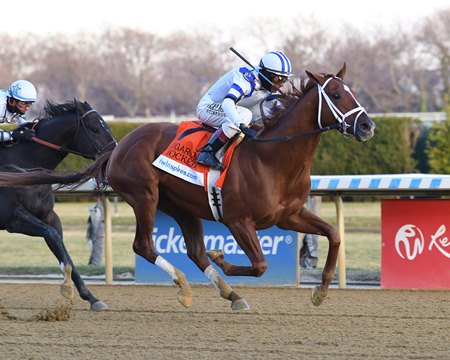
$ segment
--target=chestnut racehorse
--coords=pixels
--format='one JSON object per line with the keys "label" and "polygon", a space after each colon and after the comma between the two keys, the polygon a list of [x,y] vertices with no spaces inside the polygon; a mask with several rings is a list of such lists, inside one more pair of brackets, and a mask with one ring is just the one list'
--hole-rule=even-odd
{"label": "chestnut racehorse", "polygon": [[[294,89],[280,98],[284,108],[268,121],[269,126],[255,139],[245,138],[235,150],[222,191],[223,201],[223,221],[251,262],[250,266],[233,265],[225,260],[223,252],[216,250],[206,252],[203,238],[202,219],[214,220],[204,187],[188,183],[155,167],[151,164],[168,146],[176,135],[177,125],[168,123],[149,123],[138,128],[122,139],[110,155],[106,154],[81,172],[69,174],[21,174],[19,183],[51,182],[65,184],[88,181],[91,177],[99,178],[106,177],[113,190],[133,208],[137,224],[133,248],[134,252],[165,271],[179,288],[178,299],[186,308],[192,304],[192,292],[184,274],[156,252],[152,237],[155,213],[157,208],[175,219],[182,231],[189,257],[219,291],[221,296],[230,301],[233,310],[249,309],[247,302],[226,283],[211,264],[210,259],[228,276],[262,276],[268,267],[255,230],[264,229],[275,225],[283,229],[326,236],[329,242],[329,250],[323,271],[321,284],[313,290],[312,301],[316,306],[322,303],[334,274],[340,242],[339,231],[303,206],[310,192],[310,169],[313,156],[322,132],[336,128],[346,136],[354,136],[357,141],[365,141],[373,136],[375,125],[343,80],[345,72],[345,64],[336,75],[321,73],[313,74],[307,71],[307,79],[301,90]],[[0,173],[0,184],[6,179]]]}

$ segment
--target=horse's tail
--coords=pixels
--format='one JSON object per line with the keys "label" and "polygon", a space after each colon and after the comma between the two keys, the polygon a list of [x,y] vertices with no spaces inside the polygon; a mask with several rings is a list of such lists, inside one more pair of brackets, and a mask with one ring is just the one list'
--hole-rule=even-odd
{"label": "horse's tail", "polygon": [[75,188],[94,178],[96,184],[96,190],[99,190],[107,186],[106,179],[106,167],[112,152],[111,151],[101,155],[90,165],[77,172],[66,172],[39,168],[35,169],[25,169],[15,166],[11,166],[12,172],[0,172],[0,187],[12,187],[36,185],[51,184],[57,184],[61,186],[68,185],[73,188]]}

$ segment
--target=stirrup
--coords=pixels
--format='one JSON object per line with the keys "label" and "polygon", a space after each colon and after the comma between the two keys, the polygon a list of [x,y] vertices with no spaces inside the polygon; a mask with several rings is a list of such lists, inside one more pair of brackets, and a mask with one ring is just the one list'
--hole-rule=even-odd
{"label": "stirrup", "polygon": [[208,166],[213,169],[222,171],[225,170],[225,166],[217,159],[213,153],[204,151],[200,153],[197,159],[197,163],[201,164],[202,165]]}

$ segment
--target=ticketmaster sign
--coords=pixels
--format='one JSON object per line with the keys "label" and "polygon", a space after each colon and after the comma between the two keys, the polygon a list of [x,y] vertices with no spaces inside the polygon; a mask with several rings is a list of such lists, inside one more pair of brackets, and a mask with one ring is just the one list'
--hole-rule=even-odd
{"label": "ticketmaster sign", "polygon": [[[261,278],[250,277],[232,277],[224,276],[225,280],[232,284],[265,285],[296,285],[297,267],[298,262],[297,233],[293,231],[287,231],[274,227],[256,232],[268,264],[268,268]],[[173,219],[158,211],[153,232],[153,238],[155,246],[157,252],[176,267],[184,272],[190,283],[209,283],[205,276],[187,256],[184,240],[179,227]],[[222,249],[227,261],[237,265],[250,265],[250,261],[238,245],[229,231],[223,224],[210,221],[203,221],[205,246],[207,250],[216,249]],[[173,283],[168,275],[158,268],[141,257],[136,255],[135,283]],[[217,267],[219,274],[223,275],[222,270]]]}

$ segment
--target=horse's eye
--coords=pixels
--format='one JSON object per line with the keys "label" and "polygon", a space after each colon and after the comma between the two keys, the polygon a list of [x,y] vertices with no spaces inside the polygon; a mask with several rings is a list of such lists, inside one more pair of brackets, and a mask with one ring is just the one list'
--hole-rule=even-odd
{"label": "horse's eye", "polygon": [[333,98],[337,100],[341,98],[342,97],[338,94],[340,93],[333,93]]}
{"label": "horse's eye", "polygon": [[90,129],[89,130],[96,134],[99,133],[99,129],[98,126],[92,126],[88,128]]}

